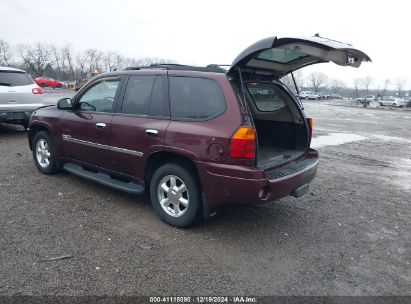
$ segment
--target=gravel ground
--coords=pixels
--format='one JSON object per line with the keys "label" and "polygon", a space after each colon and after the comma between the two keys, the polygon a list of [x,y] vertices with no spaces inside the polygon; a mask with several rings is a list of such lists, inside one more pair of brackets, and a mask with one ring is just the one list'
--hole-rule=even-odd
{"label": "gravel ground", "polygon": [[[155,215],[147,198],[125,194],[64,173],[52,176],[41,175],[36,169],[27,143],[26,132],[18,127],[0,126],[0,295],[195,295],[411,295],[410,239],[411,233],[411,157],[411,112],[392,110],[377,110],[343,107],[307,102],[305,111],[314,118],[314,145],[320,150],[321,158],[317,177],[311,185],[310,193],[299,199],[290,197],[259,207],[228,206],[211,220],[189,229],[176,229],[165,224]],[[50,262],[46,259],[62,256],[67,258]]]}

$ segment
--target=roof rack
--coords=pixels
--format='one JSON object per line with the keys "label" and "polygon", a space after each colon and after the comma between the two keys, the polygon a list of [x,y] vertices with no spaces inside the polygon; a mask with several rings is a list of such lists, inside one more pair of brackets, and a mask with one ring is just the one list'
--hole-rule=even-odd
{"label": "roof rack", "polygon": [[124,69],[127,70],[132,70],[153,69],[174,70],[195,71],[208,72],[225,73],[228,71],[220,66],[226,66],[224,65],[220,65],[212,64],[205,67],[193,66],[177,64],[153,64],[148,66],[134,67],[128,67]]}

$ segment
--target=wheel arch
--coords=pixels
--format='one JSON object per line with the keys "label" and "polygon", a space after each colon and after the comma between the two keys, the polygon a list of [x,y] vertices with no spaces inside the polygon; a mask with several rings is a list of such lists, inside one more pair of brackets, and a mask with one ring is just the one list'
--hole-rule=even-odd
{"label": "wheel arch", "polygon": [[145,163],[144,176],[146,187],[148,190],[150,183],[151,179],[155,171],[161,166],[167,163],[178,163],[193,170],[196,174],[196,178],[199,184],[201,192],[202,187],[200,180],[200,176],[197,168],[194,161],[190,158],[186,156],[174,152],[162,151],[157,151],[159,152],[154,152],[149,155]]}
{"label": "wheel arch", "polygon": [[30,128],[28,132],[28,137],[30,150],[32,150],[32,142],[34,137],[37,132],[44,131],[51,135],[51,134],[47,125],[41,124],[33,124],[29,126],[31,127]]}

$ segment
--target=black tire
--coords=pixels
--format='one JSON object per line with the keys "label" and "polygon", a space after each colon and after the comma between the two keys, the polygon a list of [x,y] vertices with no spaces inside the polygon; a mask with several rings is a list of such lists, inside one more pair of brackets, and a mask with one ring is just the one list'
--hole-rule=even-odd
{"label": "black tire", "polygon": [[[32,143],[32,151],[35,164],[39,171],[45,174],[52,174],[56,173],[60,171],[57,166],[56,159],[56,151],[51,139],[48,133],[44,131],[39,131],[34,135]],[[40,163],[39,157],[37,156],[38,148],[38,143],[40,146],[40,141],[45,141],[47,144],[49,154],[48,160],[48,164],[44,163]]]}
{"label": "black tire", "polygon": [[27,130],[29,126],[29,119],[26,119],[28,120],[24,120],[22,123],[22,127],[23,126],[25,130]]}
{"label": "black tire", "polygon": [[[180,163],[168,163],[163,165],[156,170],[153,175],[150,182],[150,195],[154,210],[166,223],[176,227],[185,227],[190,226],[198,222],[200,218],[202,208],[201,193],[198,179],[195,171],[187,165]],[[160,202],[159,186],[166,180],[168,176],[174,176],[178,178],[176,184],[178,187],[178,180],[184,184],[187,190],[188,202],[187,208],[180,212],[184,213],[179,216],[173,216],[168,213],[176,210],[172,208],[167,212],[162,206]],[[168,206],[175,206],[170,202]]]}

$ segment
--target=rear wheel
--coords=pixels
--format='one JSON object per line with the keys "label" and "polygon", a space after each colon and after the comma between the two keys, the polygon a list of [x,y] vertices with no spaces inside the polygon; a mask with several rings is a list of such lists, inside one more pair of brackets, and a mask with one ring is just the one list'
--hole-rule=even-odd
{"label": "rear wheel", "polygon": [[155,210],[165,222],[173,226],[180,227],[184,227],[192,225],[198,221],[200,217],[201,207],[201,191],[196,176],[196,172],[187,166],[177,163],[169,163],[158,168],[155,172],[150,183],[150,195],[153,206]]}
{"label": "rear wheel", "polygon": [[45,174],[51,174],[55,173],[59,171],[57,167],[56,160],[56,156],[55,149],[51,140],[49,134],[43,131],[38,131],[35,135],[33,139],[33,145],[32,143],[33,151],[33,157],[36,165],[39,171]]}
{"label": "rear wheel", "polygon": [[392,105],[392,107],[396,107],[397,106],[394,102]]}

